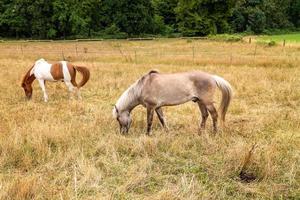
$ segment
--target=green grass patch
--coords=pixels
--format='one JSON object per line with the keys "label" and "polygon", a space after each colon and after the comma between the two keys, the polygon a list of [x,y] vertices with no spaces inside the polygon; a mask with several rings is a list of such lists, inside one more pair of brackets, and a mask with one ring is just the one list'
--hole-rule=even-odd
{"label": "green grass patch", "polygon": [[241,36],[243,35],[233,34],[234,35],[228,34],[220,34],[216,35],[210,35],[207,37],[211,40],[220,41],[232,42],[236,42],[241,41],[243,37]]}
{"label": "green grass patch", "polygon": [[257,41],[267,42],[274,41],[278,43],[283,42],[285,40],[286,42],[293,43],[300,43],[300,33],[294,33],[292,34],[286,34],[276,35],[260,36],[257,38]]}

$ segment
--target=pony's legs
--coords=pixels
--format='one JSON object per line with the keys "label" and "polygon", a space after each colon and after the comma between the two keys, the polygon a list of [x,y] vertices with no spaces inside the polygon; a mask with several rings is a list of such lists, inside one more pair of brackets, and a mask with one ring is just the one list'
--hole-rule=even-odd
{"label": "pony's legs", "polygon": [[205,129],[206,123],[208,116],[209,115],[206,107],[204,103],[203,105],[203,103],[199,101],[197,102],[200,110],[201,111],[202,119],[200,127],[203,131]]}
{"label": "pony's legs", "polygon": [[77,96],[79,100],[82,100],[81,94],[79,88],[75,87],[76,89]]}
{"label": "pony's legs", "polygon": [[168,128],[166,124],[163,112],[161,108],[159,108],[155,109],[155,110],[158,116],[160,122],[163,127],[168,131]]}
{"label": "pony's legs", "polygon": [[152,124],[153,120],[154,110],[155,109],[147,107],[147,135],[150,135],[151,131]]}
{"label": "pony's legs", "polygon": [[79,100],[83,100],[82,99],[79,89],[80,89],[77,84],[75,80],[75,76],[76,76],[75,74],[73,78],[72,76],[71,83],[73,86],[75,90],[75,94],[76,93]]}
{"label": "pony's legs", "polygon": [[39,84],[43,92],[44,97],[44,101],[47,102],[48,100],[48,96],[45,89],[45,81],[41,79],[38,79]]}
{"label": "pony's legs", "polygon": [[217,130],[217,122],[218,114],[216,109],[213,104],[209,104],[208,106],[207,104],[207,108],[212,118],[213,122],[213,130],[216,134]]}
{"label": "pony's legs", "polygon": [[74,87],[70,81],[65,81],[67,80],[64,81],[66,85],[67,86],[70,93],[70,98],[72,98],[74,90]]}

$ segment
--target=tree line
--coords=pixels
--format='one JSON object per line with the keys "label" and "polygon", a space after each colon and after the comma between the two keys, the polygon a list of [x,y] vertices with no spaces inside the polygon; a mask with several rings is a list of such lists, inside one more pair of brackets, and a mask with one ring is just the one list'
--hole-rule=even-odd
{"label": "tree line", "polygon": [[178,35],[187,36],[203,36],[211,34],[224,33],[233,33],[248,32],[258,34],[276,30],[295,30],[299,28],[300,24],[300,0],[190,0],[63,0],[0,0],[0,37],[19,38],[58,39],[67,38],[110,37],[122,38],[149,35],[157,35],[174,36]]}

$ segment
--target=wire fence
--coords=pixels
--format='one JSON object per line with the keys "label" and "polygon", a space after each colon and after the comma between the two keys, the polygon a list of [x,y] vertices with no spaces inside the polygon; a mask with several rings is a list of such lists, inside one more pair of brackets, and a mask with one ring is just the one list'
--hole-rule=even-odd
{"label": "wire fence", "polygon": [[[5,49],[0,47],[0,56],[15,56],[46,55],[55,55],[63,58],[64,59],[69,56],[75,57],[76,56],[95,56],[97,55],[105,57],[123,57],[127,61],[135,62],[140,58],[149,57],[154,58],[185,57],[194,60],[198,60],[207,57],[216,58],[225,57],[232,62],[236,59],[259,59],[270,58],[274,60],[290,59],[292,58],[296,60],[300,57],[299,51],[285,51],[289,48],[286,44],[282,47],[282,51],[273,52],[271,48],[267,51],[265,46],[257,45],[259,44],[244,43],[244,45],[249,45],[249,49],[246,51],[231,51],[230,46],[225,49],[222,52],[220,47],[218,47],[218,43],[216,43],[216,48],[220,48],[218,50],[214,49],[209,51],[204,49],[204,51],[196,45],[191,45],[182,51],[159,48],[160,49],[138,46],[134,46],[130,48],[124,48],[119,44],[120,40],[106,40],[109,41],[116,41],[115,45],[108,48],[98,49],[92,48],[90,49],[84,46],[82,42],[100,42],[104,39],[77,39],[75,40],[65,40],[61,41],[51,40],[35,40],[13,41],[3,42],[6,44],[14,43],[14,48],[7,48]],[[46,49],[42,47],[32,47],[26,43],[35,43],[43,42],[51,44],[62,43],[62,46]],[[129,41],[156,40],[160,40],[157,38],[130,38]],[[180,39],[191,40],[206,40],[209,38],[203,37],[196,37],[192,38],[182,38]],[[63,42],[75,44],[71,46],[64,47]],[[250,37],[249,41],[251,41]]]}

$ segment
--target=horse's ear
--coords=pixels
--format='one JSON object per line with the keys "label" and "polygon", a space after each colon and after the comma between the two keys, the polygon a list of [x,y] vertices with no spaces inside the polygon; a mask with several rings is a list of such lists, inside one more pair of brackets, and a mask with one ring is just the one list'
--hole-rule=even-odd
{"label": "horse's ear", "polygon": [[116,105],[115,104],[115,109],[117,114],[119,114],[119,110],[118,110]]}

